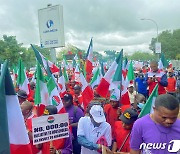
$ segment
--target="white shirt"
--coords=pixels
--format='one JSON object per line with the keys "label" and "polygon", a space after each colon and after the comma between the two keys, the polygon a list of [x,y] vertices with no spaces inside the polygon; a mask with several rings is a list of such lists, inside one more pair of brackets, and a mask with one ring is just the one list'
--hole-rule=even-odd
{"label": "white shirt", "polygon": [[132,94],[128,91],[129,99],[130,99],[130,103],[133,104],[134,103],[134,99],[136,94],[135,90]]}
{"label": "white shirt", "polygon": [[[85,117],[81,117],[78,123],[77,135],[81,135],[86,137],[87,140],[91,142],[96,143],[100,137],[104,136],[105,137],[109,147],[110,146],[111,146],[112,139],[111,132],[111,127],[109,123],[105,122],[101,123],[102,124],[98,127],[94,127],[94,126],[91,121],[90,117],[86,116]],[[100,154],[97,151],[88,149],[82,146],[81,147],[81,154]]]}

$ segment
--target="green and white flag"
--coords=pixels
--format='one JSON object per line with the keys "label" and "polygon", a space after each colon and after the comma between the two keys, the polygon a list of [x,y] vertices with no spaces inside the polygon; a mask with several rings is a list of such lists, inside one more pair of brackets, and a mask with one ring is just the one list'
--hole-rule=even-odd
{"label": "green and white flag", "polygon": [[3,68],[0,77],[0,128],[0,136],[1,140],[0,145],[0,153],[3,154],[24,154],[24,153],[28,154],[32,154],[31,147],[28,135],[27,134],[26,127],[24,121],[24,117],[23,117],[18,98],[15,92],[12,80],[9,72],[8,65],[7,61],[3,64]]}
{"label": "green and white flag", "polygon": [[58,91],[56,84],[53,78],[51,77],[48,82],[47,84],[49,96],[51,105],[53,105],[57,107],[59,113],[63,108],[64,107]]}
{"label": "green and white flag", "polygon": [[138,117],[139,118],[143,117],[144,116],[153,112],[153,109],[156,97],[158,96],[158,85],[156,85],[154,89],[153,90],[153,91],[149,97],[146,103],[140,113]]}
{"label": "green and white flag", "polygon": [[42,71],[39,63],[37,61],[37,66],[36,70],[37,74],[35,75],[37,75],[36,82],[35,99],[35,105],[42,104],[46,105],[44,106],[50,105],[50,103],[48,91],[47,87]]}
{"label": "green and white flag", "polygon": [[135,79],[133,67],[132,61],[131,61],[128,68],[127,77],[129,81],[131,81]]}
{"label": "green and white flag", "polygon": [[100,70],[98,67],[96,71],[94,74],[90,83],[91,87],[94,88],[94,86],[99,85],[101,78],[100,74]]}
{"label": "green and white flag", "polygon": [[27,94],[28,96],[29,92],[29,83],[25,70],[24,65],[21,59],[19,59],[18,68],[17,85],[18,84],[20,90],[24,90]]}

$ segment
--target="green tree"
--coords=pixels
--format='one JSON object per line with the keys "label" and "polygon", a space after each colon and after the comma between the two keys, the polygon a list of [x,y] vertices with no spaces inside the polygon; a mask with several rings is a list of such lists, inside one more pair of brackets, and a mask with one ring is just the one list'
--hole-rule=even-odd
{"label": "green tree", "polygon": [[3,35],[3,37],[1,41],[0,39],[0,44],[1,60],[3,61],[7,59],[9,62],[9,66],[12,66],[14,64],[16,65],[18,61],[19,56],[20,58],[21,56],[24,61],[24,53],[26,50],[26,48],[22,47],[23,44],[22,43],[18,43],[15,36],[11,36]]}
{"label": "green tree", "polygon": [[[161,50],[164,54],[167,59],[176,59],[178,54],[179,52],[180,54],[180,29],[178,29],[176,30],[171,31],[169,30],[163,31],[163,32],[159,34],[158,39],[160,43],[161,41]],[[151,43],[149,47],[154,53],[155,51],[155,47],[154,49],[156,41],[157,38],[152,38]]]}
{"label": "green tree", "polygon": [[140,60],[145,61],[149,60],[156,59],[156,56],[153,54],[147,52],[143,52],[138,51],[134,52],[131,56],[128,56],[128,59],[135,60]]}

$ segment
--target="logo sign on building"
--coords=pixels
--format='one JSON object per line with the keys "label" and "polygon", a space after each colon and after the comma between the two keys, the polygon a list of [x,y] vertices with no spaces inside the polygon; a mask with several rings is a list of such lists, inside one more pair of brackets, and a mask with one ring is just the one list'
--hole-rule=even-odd
{"label": "logo sign on building", "polygon": [[35,118],[32,119],[32,127],[33,143],[34,145],[46,142],[63,138],[65,138],[69,137],[69,122],[68,114],[66,113],[62,114],[48,115],[44,116]]}
{"label": "logo sign on building", "polygon": [[63,14],[63,7],[60,5],[54,5],[56,6],[52,6],[42,9],[38,10],[39,27],[40,37],[40,41],[41,47],[46,48],[61,47],[65,46],[64,35],[64,31]]}
{"label": "logo sign on building", "polygon": [[158,53],[156,54],[161,53],[161,44],[162,43],[158,42],[156,43],[155,44],[155,53]]}

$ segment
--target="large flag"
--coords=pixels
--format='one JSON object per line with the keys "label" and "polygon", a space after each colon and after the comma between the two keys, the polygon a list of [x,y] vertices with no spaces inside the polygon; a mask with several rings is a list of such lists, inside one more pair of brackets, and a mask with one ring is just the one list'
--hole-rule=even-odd
{"label": "large flag", "polygon": [[83,98],[83,104],[80,105],[85,109],[86,109],[91,100],[94,98],[93,91],[91,87],[87,82],[85,78],[81,72],[80,74],[80,78],[82,86],[82,93],[81,94]]}
{"label": "large flag", "polygon": [[103,77],[105,75],[104,66],[103,62],[100,63],[101,67],[101,73]]}
{"label": "large flag", "polygon": [[18,68],[17,85],[18,84],[20,90],[24,90],[27,94],[28,95],[30,90],[29,89],[29,83],[25,70],[23,63],[21,59],[19,59]]}
{"label": "large flag", "polygon": [[77,64],[74,72],[74,77],[75,81],[79,83],[80,81],[80,73],[79,66]]}
{"label": "large flag", "polygon": [[100,74],[100,70],[98,67],[96,71],[94,74],[94,75],[91,80],[90,84],[93,89],[95,87],[93,86],[99,85],[101,77]]}
{"label": "large flag", "polygon": [[158,96],[158,85],[156,85],[154,89],[153,90],[153,91],[149,97],[146,103],[140,113],[138,117],[140,118],[148,114],[153,112],[153,109],[156,97]]}
{"label": "large flag", "polygon": [[61,66],[60,69],[59,76],[60,76],[58,80],[58,84],[59,84],[61,90],[60,93],[62,94],[66,91],[65,80],[65,79],[62,73]]}
{"label": "large flag", "polygon": [[[121,65],[122,57],[122,52],[120,52],[118,56],[115,61],[114,61],[109,69],[101,80],[99,85],[97,89],[97,93],[101,96],[106,98],[108,94],[109,90],[109,87],[113,77],[115,73],[117,68],[121,67],[117,65]],[[119,69],[118,71],[120,71]],[[118,74],[118,72],[116,73]],[[118,77],[120,76],[116,76]]]}
{"label": "large flag", "polygon": [[158,67],[160,70],[164,70],[163,69],[168,67],[169,65],[169,64],[165,57],[163,53],[161,53],[160,58],[158,63]]}
{"label": "large flag", "polygon": [[63,75],[65,79],[66,84],[68,81],[69,83],[68,73],[67,75],[66,67],[64,67],[63,70]]}
{"label": "large flag", "polygon": [[[126,105],[130,105],[130,101],[129,99],[128,92],[127,88],[129,83],[127,78],[125,77],[124,76],[122,72],[123,64],[122,65],[123,59],[123,50],[122,50],[120,55],[121,55],[117,69],[115,73],[112,82],[113,80],[114,85],[114,89],[117,94],[116,95],[120,97],[120,100],[121,104]],[[120,96],[121,93],[121,97]],[[121,89],[121,92],[120,91]]]}
{"label": "large flag", "polygon": [[56,106],[58,110],[58,113],[64,113],[65,111],[63,104],[58,91],[57,86],[53,78],[51,77],[48,82],[47,84],[50,101],[50,104]]}
{"label": "large flag", "polygon": [[93,45],[92,38],[91,38],[87,53],[86,66],[86,77],[87,81],[89,81],[91,74],[92,76],[93,64]]}
{"label": "large flag", "polygon": [[35,98],[35,105],[39,105],[38,115],[42,115],[44,111],[45,107],[45,106],[50,105],[50,103],[48,91],[47,87],[42,71],[39,63],[37,61],[37,66],[36,73],[37,71],[36,78],[36,83]]}
{"label": "large flag", "polygon": [[133,66],[132,61],[131,61],[128,68],[127,77],[129,81],[133,81],[135,79]]}
{"label": "large flag", "polygon": [[8,68],[7,60],[3,66],[2,75],[1,73],[0,80],[0,105],[1,103],[0,112],[0,128],[1,126],[0,133],[1,140],[0,147],[0,153],[3,154],[24,154],[24,153],[28,154],[32,154],[30,142],[27,133],[26,128],[18,99],[18,98],[15,92],[11,77]]}
{"label": "large flag", "polygon": [[128,60],[126,56],[122,66],[122,73],[124,77],[125,78],[126,78],[128,70],[129,65],[128,67]]}
{"label": "large flag", "polygon": [[36,58],[41,65],[46,69],[47,69],[47,61],[48,63],[48,64],[50,68],[52,73],[59,72],[59,68],[54,64],[50,61],[45,58],[31,43],[31,46],[34,51]]}

